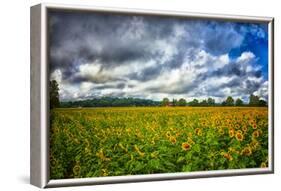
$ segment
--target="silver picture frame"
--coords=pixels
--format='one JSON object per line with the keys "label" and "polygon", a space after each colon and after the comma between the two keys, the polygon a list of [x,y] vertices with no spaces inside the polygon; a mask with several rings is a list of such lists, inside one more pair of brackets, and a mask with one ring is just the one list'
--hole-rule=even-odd
{"label": "silver picture frame", "polygon": [[[30,110],[31,114],[30,125],[30,183],[41,188],[46,188],[66,186],[92,185],[118,183],[135,182],[153,181],[181,179],[228,176],[263,174],[267,174],[274,173],[274,18],[270,17],[239,16],[235,15],[209,14],[165,11],[112,8],[70,5],[48,4],[40,4],[31,7],[31,23],[30,28],[31,34],[31,87]],[[147,15],[157,15],[175,17],[207,19],[247,22],[264,23],[268,23],[268,47],[269,51],[268,56],[269,57],[268,64],[269,67],[268,72],[269,89],[268,90],[268,103],[269,125],[268,129],[269,137],[269,146],[268,150],[269,154],[268,168],[264,169],[257,168],[253,169],[225,170],[209,171],[182,173],[174,173],[126,176],[86,178],[51,180],[49,174],[49,111],[48,88],[48,82],[49,78],[48,73],[48,29],[47,25],[48,13],[49,9],[98,12]]]}

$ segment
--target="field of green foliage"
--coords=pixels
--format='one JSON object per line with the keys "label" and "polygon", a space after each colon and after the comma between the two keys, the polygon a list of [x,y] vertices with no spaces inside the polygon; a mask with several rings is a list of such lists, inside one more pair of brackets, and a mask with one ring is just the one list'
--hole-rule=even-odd
{"label": "field of green foliage", "polygon": [[93,177],[161,173],[201,171],[224,169],[261,168],[268,167],[268,110],[265,106],[260,108],[248,107],[121,107],[123,108],[55,109],[51,110],[50,145],[50,179]]}

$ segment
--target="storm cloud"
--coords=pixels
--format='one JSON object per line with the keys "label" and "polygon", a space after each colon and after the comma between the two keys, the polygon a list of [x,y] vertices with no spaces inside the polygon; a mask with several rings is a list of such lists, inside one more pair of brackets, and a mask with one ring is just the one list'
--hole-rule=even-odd
{"label": "storm cloud", "polygon": [[261,58],[267,50],[267,45],[261,45],[259,50],[254,42],[267,42],[267,30],[263,24],[256,24],[174,18],[155,16],[137,16],[107,13],[73,12],[66,12],[54,10],[49,12],[49,46],[50,78],[58,81],[60,89],[60,100],[68,100],[85,99],[103,96],[126,97],[135,97],[158,100],[168,97],[169,99],[182,97],[187,99],[213,97],[219,102],[227,96],[244,98],[253,93],[267,100],[267,60]]}

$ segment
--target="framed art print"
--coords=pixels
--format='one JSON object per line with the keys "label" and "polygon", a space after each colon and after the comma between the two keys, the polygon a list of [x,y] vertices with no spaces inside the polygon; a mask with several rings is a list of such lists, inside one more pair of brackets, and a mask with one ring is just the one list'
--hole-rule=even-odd
{"label": "framed art print", "polygon": [[104,8],[48,4],[41,4],[31,7],[31,184],[44,188],[49,187],[176,179],[273,173],[274,166],[273,155],[274,98],[273,41],[273,17],[238,16],[127,9]]}

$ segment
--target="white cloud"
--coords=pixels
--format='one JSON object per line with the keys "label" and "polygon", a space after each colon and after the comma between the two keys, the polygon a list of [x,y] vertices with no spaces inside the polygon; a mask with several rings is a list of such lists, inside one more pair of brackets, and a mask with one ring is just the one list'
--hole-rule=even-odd
{"label": "white cloud", "polygon": [[237,61],[240,63],[247,63],[247,61],[251,60],[256,57],[255,56],[252,52],[243,52],[240,57],[237,58]]}
{"label": "white cloud", "polygon": [[218,68],[225,66],[227,64],[229,64],[230,60],[229,56],[227,55],[229,54],[226,54],[219,56],[219,62],[217,62]]}
{"label": "white cloud", "polygon": [[[129,22],[125,22],[121,23],[121,28],[120,26],[117,30],[119,31],[116,33],[123,33],[122,37],[121,35],[122,40],[126,41],[133,40],[141,40],[146,34],[145,28],[145,24],[142,17],[138,17],[134,16]],[[127,30],[124,30],[125,29]]]}
{"label": "white cloud", "polygon": [[[74,88],[70,85],[68,86],[64,86],[64,93],[72,92],[74,98],[85,97],[89,97],[97,95],[102,96],[116,96],[121,95],[127,97],[138,97],[142,98],[160,100],[164,97],[179,99],[179,98],[183,97],[190,101],[193,98],[205,99],[209,96],[215,98],[217,102],[228,96],[240,97],[239,92],[247,92],[248,87],[248,83],[258,84],[263,83],[263,77],[254,77],[251,73],[254,69],[249,65],[255,57],[251,52],[243,52],[237,60],[231,60],[227,54],[216,56],[211,55],[202,50],[191,60],[187,58],[179,68],[171,69],[168,68],[160,72],[157,77],[150,80],[144,81],[131,79],[126,76],[135,73],[139,73],[148,68],[157,66],[158,63],[152,60],[145,62],[133,62],[108,69],[108,68],[102,69],[102,63],[95,63],[80,65],[78,75],[81,77],[87,77],[93,81],[91,82],[82,82],[79,87]],[[239,77],[234,74],[230,74],[226,73],[218,76],[212,75],[203,79],[199,78],[206,75],[210,72],[215,72],[232,66],[230,64],[239,64],[242,62],[247,66],[243,72],[247,72],[245,76]],[[255,93],[259,95],[265,97],[267,92],[266,85],[264,85]],[[121,78],[125,84],[124,87],[120,88],[116,85]],[[54,75],[58,76],[59,72],[57,70]],[[244,68],[240,68],[241,72]],[[111,79],[116,79],[115,81]]]}
{"label": "white cloud", "polygon": [[254,92],[254,95],[256,95],[264,99],[265,100],[269,99],[268,98],[268,81],[264,81],[261,86],[258,90]]}
{"label": "white cloud", "polygon": [[75,75],[78,77],[86,78],[96,83],[103,83],[115,80],[126,79],[126,76],[133,73],[139,73],[145,69],[146,69],[150,67],[155,66],[156,62],[154,60],[150,60],[150,61],[143,62],[137,61],[128,62],[125,64],[121,65],[113,66],[110,68],[103,68],[101,63],[97,61],[96,62],[84,64],[79,66],[79,70],[78,71]]}
{"label": "white cloud", "polygon": [[258,83],[262,83],[263,79],[262,77],[249,76],[247,79],[252,82]]}
{"label": "white cloud", "polygon": [[60,69],[57,69],[51,73],[50,78],[51,80],[55,80],[60,84],[62,81],[62,73]]}

